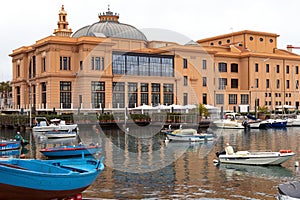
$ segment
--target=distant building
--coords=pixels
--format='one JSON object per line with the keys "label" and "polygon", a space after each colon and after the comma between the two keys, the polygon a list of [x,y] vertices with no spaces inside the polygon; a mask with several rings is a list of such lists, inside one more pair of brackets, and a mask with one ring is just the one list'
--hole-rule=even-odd
{"label": "distant building", "polygon": [[109,11],[99,14],[99,21],[86,26],[73,33],[68,27],[67,14],[62,5],[59,15],[58,27],[54,31],[54,35],[39,40],[34,44],[18,48],[11,52],[13,73],[12,86],[12,105],[14,109],[29,108],[30,104],[38,111],[53,110],[51,109],[70,111],[79,109],[84,110],[114,109],[127,107],[132,108],[145,104],[149,105],[168,104],[209,104],[218,107],[223,106],[225,110],[237,110],[240,105],[249,105],[253,111],[256,98],[259,106],[265,106],[272,108],[286,104],[298,107],[300,102],[299,89],[299,76],[300,56],[289,51],[277,49],[277,34],[252,31],[247,30],[199,40],[196,42],[192,41],[184,45],[180,45],[174,42],[158,41],[148,41],[145,35],[139,30],[133,26],[119,22],[119,14]]}

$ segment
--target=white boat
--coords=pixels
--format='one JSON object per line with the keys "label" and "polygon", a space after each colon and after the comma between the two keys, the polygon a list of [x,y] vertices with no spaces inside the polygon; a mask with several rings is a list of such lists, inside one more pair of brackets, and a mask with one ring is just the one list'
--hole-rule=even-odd
{"label": "white boat", "polygon": [[73,131],[48,131],[43,133],[47,138],[48,139],[63,138],[75,138],[77,136],[77,132]]}
{"label": "white boat", "polygon": [[278,187],[278,193],[279,191],[278,198],[280,200],[299,200],[300,198],[300,182],[298,181],[290,181],[292,182],[283,183],[279,184]]}
{"label": "white boat", "polygon": [[244,129],[245,127],[243,125],[243,121],[245,121],[244,117],[241,115],[237,113],[228,113],[224,115],[224,119],[223,119],[212,121],[212,126],[217,127],[215,128],[232,129]]}
{"label": "white boat", "polygon": [[78,125],[76,124],[66,124],[64,120],[58,119],[53,119],[49,121],[52,123],[48,123],[47,119],[44,117],[36,117],[35,120],[35,124],[36,124],[32,129],[33,132],[41,132],[58,131],[64,131],[68,132],[77,131],[78,127]]}
{"label": "white boat", "polygon": [[179,129],[172,131],[170,131],[166,132],[168,140],[177,141],[184,141],[195,142],[204,141],[213,140],[214,137],[213,134],[202,133],[198,133],[196,129],[189,128],[191,129]]}
{"label": "white boat", "polygon": [[220,164],[221,163],[235,164],[256,165],[279,165],[285,162],[295,155],[291,150],[280,150],[279,152],[265,151],[238,151],[234,153],[220,154],[218,156]]}

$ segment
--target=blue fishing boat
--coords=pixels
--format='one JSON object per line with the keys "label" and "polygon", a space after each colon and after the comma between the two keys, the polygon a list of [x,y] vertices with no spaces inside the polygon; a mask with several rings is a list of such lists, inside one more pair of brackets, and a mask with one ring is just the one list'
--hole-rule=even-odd
{"label": "blue fishing boat", "polygon": [[47,160],[25,159],[19,159],[12,158],[4,160],[0,160],[0,199],[6,199],[15,200],[19,199],[26,200],[40,200],[61,199],[73,197],[83,191],[93,183],[100,173],[104,170],[104,166],[102,160],[88,158],[76,159],[65,159]]}
{"label": "blue fishing boat", "polygon": [[92,155],[100,152],[101,151],[101,147],[97,145],[70,145],[68,146],[63,146],[50,148],[46,148],[39,151],[45,156],[48,157],[69,157],[87,155]]}
{"label": "blue fishing boat", "polygon": [[0,142],[0,151],[4,151],[8,150],[19,149],[21,146],[21,141],[11,140],[3,140],[1,141]]}
{"label": "blue fishing boat", "polygon": [[20,154],[20,149],[14,149],[10,150],[0,151],[0,157],[18,157]]}

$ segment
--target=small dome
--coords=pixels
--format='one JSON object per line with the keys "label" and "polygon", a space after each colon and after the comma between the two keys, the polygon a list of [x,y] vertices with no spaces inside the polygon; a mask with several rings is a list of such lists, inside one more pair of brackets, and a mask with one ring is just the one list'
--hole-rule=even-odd
{"label": "small dome", "polygon": [[73,37],[89,36],[100,37],[110,37],[121,38],[132,39],[148,41],[145,35],[139,30],[133,26],[126,24],[121,23],[118,21],[119,17],[119,16],[116,12],[115,14],[108,9],[107,13],[99,14],[99,17],[100,21],[95,23],[94,24],[83,27],[76,31],[72,36]]}

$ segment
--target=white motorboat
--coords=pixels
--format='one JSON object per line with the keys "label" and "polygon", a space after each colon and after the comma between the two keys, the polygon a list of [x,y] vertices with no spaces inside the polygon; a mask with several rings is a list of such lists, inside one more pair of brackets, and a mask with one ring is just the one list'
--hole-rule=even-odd
{"label": "white motorboat", "polygon": [[212,121],[212,126],[217,127],[215,128],[232,129],[244,129],[245,127],[243,125],[243,121],[245,121],[245,120],[243,116],[237,113],[227,113],[226,115],[225,113],[224,119],[223,119]]}
{"label": "white motorboat", "polygon": [[214,137],[213,134],[203,133],[198,133],[196,129],[189,128],[191,129],[179,129],[172,131],[170,131],[166,132],[168,140],[179,141],[184,141],[195,142],[204,141],[213,140]]}
{"label": "white motorboat", "polygon": [[240,151],[223,154],[218,154],[219,162],[222,163],[235,164],[256,165],[279,165],[285,162],[295,155],[291,150],[280,150],[279,152],[265,151]]}
{"label": "white motorboat", "polygon": [[78,128],[78,125],[76,124],[66,124],[64,120],[58,119],[53,119],[49,121],[52,123],[48,123],[47,119],[44,117],[36,117],[35,120],[35,124],[36,124],[32,129],[32,131],[36,133],[40,132],[45,133],[43,132],[56,131],[63,132],[61,131],[70,132],[74,131],[76,132]]}
{"label": "white motorboat", "polygon": [[279,191],[278,198],[280,200],[299,200],[300,198],[300,182],[298,181],[290,181],[292,182],[283,183],[279,184],[278,187],[278,193]]}
{"label": "white motorboat", "polygon": [[44,134],[48,139],[63,138],[73,138],[77,136],[77,132],[73,131],[46,131],[48,132],[44,132]]}

